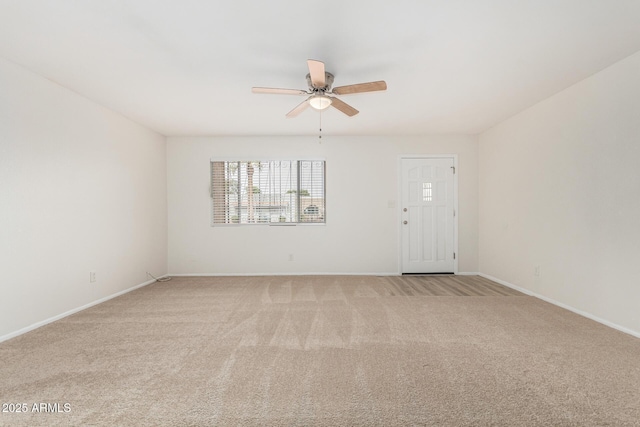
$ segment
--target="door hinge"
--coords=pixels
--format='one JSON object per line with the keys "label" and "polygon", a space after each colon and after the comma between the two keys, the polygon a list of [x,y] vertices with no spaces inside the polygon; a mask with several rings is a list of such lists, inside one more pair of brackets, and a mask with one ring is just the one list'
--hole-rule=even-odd
{"label": "door hinge", "polygon": [[453,213],[454,218],[456,215],[456,211],[454,208]]}
{"label": "door hinge", "polygon": [[453,170],[453,174],[457,173],[456,172],[456,170],[455,166],[451,166],[451,167]]}
{"label": "door hinge", "polygon": [[454,251],[453,256],[454,261],[456,258],[456,254]]}

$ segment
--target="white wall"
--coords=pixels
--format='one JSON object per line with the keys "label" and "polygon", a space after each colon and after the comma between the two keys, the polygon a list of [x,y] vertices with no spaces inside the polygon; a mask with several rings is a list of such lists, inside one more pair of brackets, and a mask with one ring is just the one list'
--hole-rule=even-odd
{"label": "white wall", "polygon": [[[353,273],[398,274],[398,208],[388,208],[388,201],[394,201],[398,207],[398,163],[400,154],[459,154],[459,272],[477,272],[477,138],[470,136],[387,137],[335,137],[325,136],[321,145],[315,137],[168,137],[169,263],[170,274]],[[323,226],[274,227],[270,226],[210,227],[211,200],[209,195],[210,169],[209,160],[213,157],[248,159],[307,158],[326,158],[327,225]],[[287,261],[289,254],[294,254],[294,262]]]}
{"label": "white wall", "polygon": [[[480,271],[625,329],[640,332],[640,54],[636,54],[540,103],[480,135],[479,163],[480,175],[480,251]],[[540,277],[533,276],[535,265],[540,265]]]}
{"label": "white wall", "polygon": [[[164,138],[72,92],[0,58],[0,275],[0,339],[10,337],[20,330],[147,281],[146,270],[161,276],[166,272],[167,245],[166,198],[166,143]],[[89,283],[89,271],[97,272],[97,283]]]}

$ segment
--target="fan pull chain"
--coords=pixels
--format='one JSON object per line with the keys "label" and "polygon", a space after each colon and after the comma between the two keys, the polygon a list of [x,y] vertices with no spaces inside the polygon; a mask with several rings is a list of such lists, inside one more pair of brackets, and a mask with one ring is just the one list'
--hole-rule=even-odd
{"label": "fan pull chain", "polygon": [[320,110],[319,113],[319,142],[321,145],[322,141],[322,133],[321,135],[322,129],[322,110]]}

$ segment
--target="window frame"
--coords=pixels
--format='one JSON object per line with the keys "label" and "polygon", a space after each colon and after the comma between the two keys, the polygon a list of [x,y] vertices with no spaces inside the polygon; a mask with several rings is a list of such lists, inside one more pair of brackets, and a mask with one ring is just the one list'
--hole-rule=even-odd
{"label": "window frame", "polygon": [[[209,173],[209,179],[210,187],[209,191],[210,201],[210,227],[217,227],[259,226],[278,226],[282,227],[293,226],[325,226],[327,222],[327,218],[326,211],[327,207],[326,196],[327,192],[326,185],[326,159],[318,157],[306,158],[307,157],[289,158],[255,158],[248,160],[238,160],[238,158],[244,158],[247,156],[238,156],[236,157],[214,157],[210,158]],[[298,222],[274,222],[270,221],[249,223],[245,222],[229,223],[216,223],[214,215],[215,208],[214,204],[215,200],[214,195],[213,177],[214,171],[214,162],[220,162],[233,163],[238,162],[242,163],[255,162],[269,163],[270,162],[295,162],[297,170],[296,175],[296,198],[295,198],[297,217]],[[300,177],[301,162],[322,162],[322,190],[323,194],[322,198],[323,202],[323,218],[322,222],[299,222],[302,211],[300,208],[300,196],[301,175]]]}

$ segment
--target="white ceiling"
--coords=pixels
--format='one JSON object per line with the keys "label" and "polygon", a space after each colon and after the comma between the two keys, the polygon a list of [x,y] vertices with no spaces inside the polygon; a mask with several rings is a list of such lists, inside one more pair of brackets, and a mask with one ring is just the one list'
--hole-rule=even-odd
{"label": "white ceiling", "polygon": [[322,114],[323,133],[333,135],[477,133],[640,50],[640,0],[326,0],[319,2],[292,0],[253,1],[191,0],[0,0],[0,55],[164,135],[302,135],[318,133],[319,113],[309,109],[293,120],[284,115],[304,99],[293,96],[251,94],[251,86],[263,86],[306,89],[307,58],[323,60],[338,86],[383,79],[388,83],[388,91],[344,96],[343,100],[361,111],[351,119],[333,108]]}

